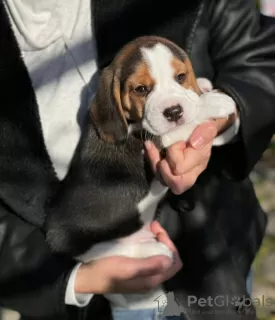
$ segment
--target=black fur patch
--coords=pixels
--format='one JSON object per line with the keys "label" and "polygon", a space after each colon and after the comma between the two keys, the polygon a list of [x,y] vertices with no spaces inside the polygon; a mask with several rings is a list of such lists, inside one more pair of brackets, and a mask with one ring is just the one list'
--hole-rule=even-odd
{"label": "black fur patch", "polygon": [[70,171],[65,179],[61,184],[59,190],[48,205],[48,215],[45,227],[47,231],[47,240],[54,251],[75,256],[83,253],[96,243],[126,236],[138,230],[142,225],[137,208],[137,204],[148,192],[152,175],[147,175],[148,167],[141,152],[143,145],[140,139],[130,136],[125,144],[118,146],[103,142],[98,136],[91,123],[89,123],[77,150]]}

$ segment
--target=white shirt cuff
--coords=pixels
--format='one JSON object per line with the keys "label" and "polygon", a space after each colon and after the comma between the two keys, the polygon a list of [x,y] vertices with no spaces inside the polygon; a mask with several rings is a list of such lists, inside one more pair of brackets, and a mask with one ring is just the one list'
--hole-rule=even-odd
{"label": "white shirt cuff", "polygon": [[216,137],[213,142],[213,146],[220,146],[225,144],[232,143],[237,136],[239,132],[240,125],[240,121],[239,116],[230,127],[221,134]]}
{"label": "white shirt cuff", "polygon": [[83,294],[75,293],[75,282],[76,274],[79,268],[82,264],[83,263],[78,263],[74,268],[71,273],[67,286],[65,296],[65,304],[80,307],[84,307],[88,305],[94,295],[92,294]]}

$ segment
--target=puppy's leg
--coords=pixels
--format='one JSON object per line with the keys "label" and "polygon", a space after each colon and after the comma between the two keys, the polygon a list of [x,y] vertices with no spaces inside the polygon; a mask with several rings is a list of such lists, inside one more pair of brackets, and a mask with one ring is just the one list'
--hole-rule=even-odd
{"label": "puppy's leg", "polygon": [[233,99],[229,96],[223,93],[216,91],[212,91],[203,94],[200,96],[201,102],[201,110],[200,117],[205,120],[209,119],[222,118],[228,117],[229,115],[234,113],[236,108],[236,105]]}
{"label": "puppy's leg", "polygon": [[[208,91],[210,92],[203,93],[200,97],[200,110],[198,114],[197,119],[189,123],[179,126],[175,129],[167,133],[161,137],[162,144],[164,148],[167,148],[174,143],[181,141],[187,141],[196,127],[200,124],[208,120],[228,117],[235,112],[236,105],[233,99],[227,95],[223,93],[216,91]],[[236,131],[238,127],[238,123],[236,120],[236,125],[226,132],[226,134],[220,137],[216,137],[213,144],[214,145],[218,146],[226,143],[234,133],[231,132],[231,130]]]}
{"label": "puppy's leg", "polygon": [[173,130],[167,133],[161,137],[162,147],[167,148],[173,144],[180,141],[188,141],[192,133],[199,124],[203,122],[204,121],[193,121],[193,122],[179,126]]}
{"label": "puppy's leg", "polygon": [[213,89],[212,83],[209,79],[205,78],[197,78],[197,82],[199,87],[202,92],[201,99],[204,110],[207,110],[207,114],[202,117],[207,118],[221,118],[226,117],[230,114],[234,112],[235,108],[235,104],[232,98],[223,93]]}
{"label": "puppy's leg", "polygon": [[203,94],[204,93],[209,92],[213,90],[213,86],[211,81],[209,79],[205,78],[197,78],[197,83],[199,87]]}
{"label": "puppy's leg", "polygon": [[148,226],[144,226],[141,230],[128,237],[111,241],[102,242],[95,245],[85,253],[77,257],[77,261],[78,260],[85,262],[93,261],[108,257],[115,256],[123,256],[133,258],[144,258],[153,256],[158,255],[163,255],[167,256],[172,259],[172,254],[168,247],[162,243],[158,242],[155,238],[153,233],[148,228]]}

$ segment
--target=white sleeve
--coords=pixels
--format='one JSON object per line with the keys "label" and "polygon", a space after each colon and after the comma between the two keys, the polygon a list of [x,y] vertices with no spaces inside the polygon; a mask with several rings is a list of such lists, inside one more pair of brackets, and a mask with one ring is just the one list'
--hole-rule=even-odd
{"label": "white sleeve", "polygon": [[74,268],[71,273],[67,286],[65,296],[65,304],[80,307],[84,307],[88,305],[94,295],[92,294],[80,294],[75,293],[75,280],[76,274],[79,268],[82,264],[83,263],[78,263]]}

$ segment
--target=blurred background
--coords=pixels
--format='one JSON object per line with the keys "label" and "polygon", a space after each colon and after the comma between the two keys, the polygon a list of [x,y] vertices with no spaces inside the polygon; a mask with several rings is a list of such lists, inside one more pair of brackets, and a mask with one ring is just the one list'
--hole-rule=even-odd
{"label": "blurred background", "polygon": [[[259,320],[275,320],[275,135],[269,147],[264,154],[260,162],[256,166],[251,175],[252,180],[254,184],[258,198],[263,208],[268,214],[268,226],[262,246],[255,260],[253,267],[253,278],[252,299],[261,299],[263,296],[265,301],[270,297],[272,300],[272,306],[260,305],[256,306]],[[275,0],[255,0],[262,14],[275,18]]]}
{"label": "blurred background", "polygon": [[[253,280],[252,297],[253,301],[264,298],[266,302],[268,298],[272,298],[272,302],[270,306],[264,305],[260,305],[256,306],[259,320],[275,320],[275,135],[270,145],[257,165],[251,175],[252,180],[254,184],[258,198],[263,208],[268,214],[269,220],[265,238],[261,248],[255,260],[253,267]],[[275,0],[242,0],[245,1],[256,1],[259,10],[264,14],[275,18]],[[0,320],[19,320],[19,315],[15,312],[7,310],[0,310]]]}
{"label": "blurred background", "polygon": [[268,320],[275,319],[275,136],[269,148],[265,153],[261,161],[257,165],[251,176],[255,186],[256,192],[262,206],[267,213],[269,218],[267,231],[261,248],[255,260],[253,268],[253,282],[252,299],[261,299],[264,297],[265,302],[268,298],[272,298],[272,305],[270,306],[262,305],[256,306],[259,320]]}

